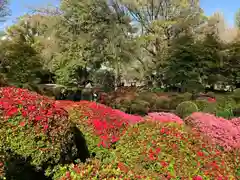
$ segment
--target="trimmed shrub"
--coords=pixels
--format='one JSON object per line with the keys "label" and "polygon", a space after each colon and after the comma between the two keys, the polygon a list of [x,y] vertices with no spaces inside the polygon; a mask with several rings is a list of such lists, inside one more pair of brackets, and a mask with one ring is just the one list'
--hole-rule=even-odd
{"label": "trimmed shrub", "polygon": [[217,110],[219,111],[223,111],[227,109],[227,110],[229,109],[233,109],[237,105],[235,100],[232,98],[228,96],[220,96],[218,97],[217,98]]}
{"label": "trimmed shrub", "polygon": [[[15,154],[31,160],[31,164],[39,168],[41,168],[50,165],[55,165],[60,162],[64,162],[68,159],[69,152],[73,157],[77,152],[76,146],[74,146],[73,138],[73,134],[71,132],[71,125],[68,120],[68,113],[63,109],[57,107],[53,101],[45,97],[29,91],[25,89],[10,87],[0,88],[0,113],[1,117],[0,122],[0,135],[1,139],[0,146],[0,152],[7,152],[10,156]],[[71,143],[73,146],[69,146]],[[70,147],[70,150],[66,149]]]}
{"label": "trimmed shrub", "polygon": [[112,155],[116,157],[115,162],[121,161],[123,163],[136,174],[140,174],[143,172],[147,172],[152,179],[157,179],[162,176],[174,179],[193,178],[198,175],[205,179],[216,179],[222,177],[229,178],[234,176],[234,170],[231,164],[228,163],[227,157],[226,157],[210,145],[199,133],[192,131],[185,127],[175,124],[169,124],[153,122],[149,122],[140,123],[129,128],[123,137],[116,143],[116,149]]}
{"label": "trimmed shrub", "polygon": [[[118,111],[104,105],[93,102],[83,101],[78,102],[80,103],[74,103],[77,105],[72,110],[70,114],[71,121],[77,124],[78,127],[85,137],[88,145],[88,147],[91,153],[97,153],[96,151],[100,151],[104,148],[111,148],[111,145],[118,141],[120,137],[128,125],[130,120],[124,118]],[[95,151],[95,147],[97,150]]]}
{"label": "trimmed shrub", "polygon": [[206,95],[208,95],[210,97],[215,98],[215,93],[213,92],[207,92]]}
{"label": "trimmed shrub", "polygon": [[143,92],[139,93],[139,94],[136,99],[138,102],[138,100],[148,102],[150,107],[154,106],[157,96],[158,97],[155,93],[149,92]]}
{"label": "trimmed shrub", "polygon": [[[141,172],[141,174],[136,174],[123,163],[121,162],[116,163],[116,162],[108,160],[108,164],[107,162],[103,163],[97,159],[93,159],[86,162],[88,163],[82,164],[72,164],[68,166],[60,166],[56,168],[55,169],[55,173],[56,172],[53,178],[53,180],[70,180],[68,179],[75,180],[97,179],[117,180],[115,179],[126,179],[131,180],[140,179],[144,180],[149,179],[152,177],[148,175],[150,174],[144,174],[144,172]],[[160,176],[159,178],[163,179],[164,180],[164,177]]]}
{"label": "trimmed shrub", "polygon": [[233,109],[233,113],[234,117],[240,117],[240,106],[238,107],[237,107]]}
{"label": "trimmed shrub", "polygon": [[240,103],[240,88],[237,89],[236,88],[231,96],[237,103]]}
{"label": "trimmed shrub", "polygon": [[194,102],[197,106],[200,112],[201,111],[202,111],[206,108],[207,108],[210,103],[206,100],[195,100]]}
{"label": "trimmed shrub", "polygon": [[217,111],[216,114],[217,117],[221,117],[227,119],[233,118],[234,116],[233,111],[230,109],[226,109],[222,111]]}
{"label": "trimmed shrub", "polygon": [[226,150],[230,150],[234,148],[240,148],[240,129],[230,121],[227,120],[223,118],[219,118],[213,115],[205,113],[198,112],[194,113],[185,119],[184,120],[185,123],[190,126],[197,129],[199,132],[210,138],[213,142],[214,143],[220,146]]}
{"label": "trimmed shrub", "polygon": [[209,100],[195,100],[194,102],[197,106],[199,111],[212,114],[215,114],[216,112],[217,107],[216,102],[212,102],[210,101],[209,103]]}
{"label": "trimmed shrub", "polygon": [[170,102],[171,102],[170,98],[162,96],[163,97],[157,97],[155,101],[155,105],[154,106],[155,110],[162,109],[166,109],[166,110],[170,109]]}
{"label": "trimmed shrub", "polygon": [[198,108],[196,104],[190,101],[186,101],[181,103],[177,106],[176,111],[176,112],[180,117],[184,118],[188,116],[194,112],[197,112],[198,110]]}
{"label": "trimmed shrub", "polygon": [[132,103],[130,107],[130,113],[133,114],[143,115],[147,114],[150,108],[150,103],[146,101],[142,100],[135,99],[137,100],[132,101]]}
{"label": "trimmed shrub", "polygon": [[171,97],[170,108],[172,109],[176,109],[177,106],[181,103],[185,101],[187,101],[191,100],[192,94],[187,92],[183,94],[178,94],[174,96]]}
{"label": "trimmed shrub", "polygon": [[130,110],[131,104],[131,100],[129,99],[121,99],[119,103],[118,101],[117,104],[116,103],[115,108],[122,110],[120,111],[129,112]]}

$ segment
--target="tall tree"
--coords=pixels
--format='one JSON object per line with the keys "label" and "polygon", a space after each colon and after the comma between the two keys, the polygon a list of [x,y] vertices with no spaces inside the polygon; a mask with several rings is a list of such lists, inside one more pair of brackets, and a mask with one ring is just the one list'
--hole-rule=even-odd
{"label": "tall tree", "polygon": [[236,27],[240,29],[240,7],[237,12],[235,14],[235,23]]}
{"label": "tall tree", "polygon": [[8,6],[9,4],[9,0],[1,0],[0,3],[0,22],[5,22],[6,18],[6,16],[10,15],[11,12]]}
{"label": "tall tree", "polygon": [[129,33],[132,29],[129,18],[117,4],[110,4],[104,0],[92,1],[94,0],[84,1],[75,0],[67,1],[63,0],[61,4],[61,10],[60,21],[56,29],[61,46],[61,52],[55,54],[54,59],[54,70],[58,75],[60,83],[69,82],[70,79],[75,79],[79,82],[85,79],[89,70],[94,70],[100,68],[102,63],[115,69],[115,74],[119,77],[121,64],[130,60],[132,46],[128,43],[131,43]]}

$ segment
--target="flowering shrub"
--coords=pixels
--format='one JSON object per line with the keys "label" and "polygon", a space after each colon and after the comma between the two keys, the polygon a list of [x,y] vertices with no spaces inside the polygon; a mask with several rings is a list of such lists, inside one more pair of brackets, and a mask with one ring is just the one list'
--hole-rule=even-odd
{"label": "flowering shrub", "polygon": [[[53,178],[53,180],[75,180],[96,179],[107,179],[111,180],[120,179],[127,179],[131,180],[140,179],[150,179],[151,176],[148,174],[144,174],[144,172],[140,173],[142,174],[137,174],[130,169],[129,169],[121,162],[115,163],[109,162],[108,164],[102,162],[97,159],[93,159],[86,162],[88,163],[82,164],[72,164],[68,166],[60,166],[55,169],[56,172]],[[158,176],[163,180],[167,179],[162,176]]]}
{"label": "flowering shrub", "polygon": [[7,87],[3,88],[0,88],[0,135],[1,139],[0,146],[0,151],[6,152],[6,150],[10,150],[13,154],[17,154],[26,158],[30,158],[33,165],[40,167],[47,164],[55,164],[62,160],[62,154],[65,153],[67,144],[71,142],[70,124],[68,120],[68,113],[63,109],[56,107],[54,101],[27,90],[13,87]]}
{"label": "flowering shrub", "polygon": [[159,112],[155,112],[151,113],[148,113],[147,119],[148,117],[151,120],[162,122],[167,122],[167,123],[171,122],[175,122],[179,124],[182,124],[183,122],[183,120],[179,117],[171,113],[166,113],[162,112],[158,113]]}
{"label": "flowering shrub", "polygon": [[157,179],[163,175],[169,179],[186,179],[200,177],[203,179],[234,179],[234,168],[232,164],[228,161],[227,157],[215,148],[210,145],[198,132],[189,130],[185,127],[177,124],[166,124],[151,122],[141,122],[129,128],[123,137],[116,144],[116,149],[112,155],[116,156],[115,160],[116,162],[121,161],[127,169],[131,169],[136,174],[140,174],[143,172],[149,174],[152,179]]}
{"label": "flowering shrub", "polygon": [[196,104],[193,102],[189,101],[185,101],[181,103],[177,106],[176,111],[176,112],[180,117],[184,118],[188,116],[194,112],[198,112],[198,108]]}
{"label": "flowering shrub", "polygon": [[223,147],[224,149],[229,150],[233,148],[240,148],[240,128],[235,125],[235,121],[237,122],[238,120],[232,120],[232,122],[227,120],[223,118],[219,118],[207,113],[195,112],[197,113],[194,113],[190,116],[185,119],[184,122],[192,127],[197,128],[197,130],[210,138],[215,143]]}
{"label": "flowering shrub", "polygon": [[239,127],[240,129],[240,117],[238,118],[234,118],[229,121],[234,124],[234,125]]}
{"label": "flowering shrub", "polygon": [[211,101],[209,102],[208,100],[202,99],[198,99],[200,100],[195,100],[194,102],[197,106],[200,112],[211,113],[211,114],[215,114],[216,110],[216,102]]}

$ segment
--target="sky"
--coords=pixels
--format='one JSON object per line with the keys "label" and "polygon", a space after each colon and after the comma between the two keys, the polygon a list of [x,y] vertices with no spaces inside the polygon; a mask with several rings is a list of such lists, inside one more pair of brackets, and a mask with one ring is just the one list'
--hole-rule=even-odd
{"label": "sky", "polygon": [[[234,24],[234,15],[236,11],[240,8],[240,0],[200,0],[200,4],[204,11],[206,15],[212,15],[214,12],[219,11],[223,13],[226,20],[226,22],[229,26],[233,26]],[[59,0],[10,0],[10,8],[12,12],[12,14],[5,23],[1,24],[0,25],[0,29],[4,29],[7,26],[13,24],[17,17],[18,17],[28,12],[29,12],[29,8],[34,8],[43,7],[49,5],[49,4],[56,5],[58,4]]]}

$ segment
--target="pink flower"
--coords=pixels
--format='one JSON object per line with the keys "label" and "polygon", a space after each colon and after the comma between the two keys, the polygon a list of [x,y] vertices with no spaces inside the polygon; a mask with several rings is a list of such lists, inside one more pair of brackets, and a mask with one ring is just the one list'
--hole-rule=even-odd
{"label": "pink flower", "polygon": [[233,148],[240,148],[240,128],[234,124],[235,120],[232,121],[232,122],[223,118],[215,117],[214,115],[206,113],[196,112],[190,116],[185,119],[184,122],[189,125],[196,129],[198,131],[206,136],[211,139],[213,143],[222,146],[225,150],[229,150]]}
{"label": "pink flower", "polygon": [[162,112],[158,113],[159,112],[155,112],[151,113],[148,113],[148,114],[147,118],[148,116],[151,120],[158,121],[164,123],[174,122],[179,124],[183,124],[183,122],[181,118],[173,114],[169,113]]}
{"label": "pink flower", "polygon": [[198,175],[198,176],[193,177],[193,179],[191,180],[203,180],[203,178],[202,177]]}

